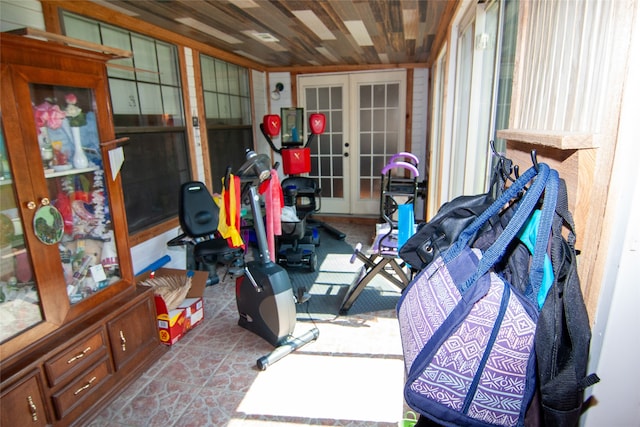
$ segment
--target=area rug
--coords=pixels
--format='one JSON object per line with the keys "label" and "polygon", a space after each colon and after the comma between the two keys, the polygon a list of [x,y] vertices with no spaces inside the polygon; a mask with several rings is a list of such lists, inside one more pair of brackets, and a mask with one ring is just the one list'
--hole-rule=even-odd
{"label": "area rug", "polygon": [[[357,258],[352,264],[351,259],[355,248],[344,240],[337,239],[332,235],[319,228],[320,240],[319,245],[315,248],[318,258],[318,270],[312,273],[307,266],[295,267],[284,266],[289,274],[295,293],[299,287],[304,287],[310,296],[309,301],[296,307],[301,319],[307,314],[316,319],[326,320],[339,316],[340,306],[352,282],[356,280],[364,264]],[[365,288],[348,311],[345,316],[395,309],[401,290],[379,274]],[[367,251],[367,242],[362,242],[364,246],[363,251]]]}

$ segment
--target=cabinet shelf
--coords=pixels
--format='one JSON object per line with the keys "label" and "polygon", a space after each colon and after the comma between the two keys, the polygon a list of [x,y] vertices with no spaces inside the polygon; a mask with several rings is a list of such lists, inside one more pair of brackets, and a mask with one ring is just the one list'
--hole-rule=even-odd
{"label": "cabinet shelf", "polygon": [[89,172],[93,172],[99,170],[100,168],[96,166],[91,167],[83,168],[78,169],[74,168],[69,169],[60,171],[56,171],[52,169],[45,169],[45,176],[47,179],[52,178],[80,174]]}

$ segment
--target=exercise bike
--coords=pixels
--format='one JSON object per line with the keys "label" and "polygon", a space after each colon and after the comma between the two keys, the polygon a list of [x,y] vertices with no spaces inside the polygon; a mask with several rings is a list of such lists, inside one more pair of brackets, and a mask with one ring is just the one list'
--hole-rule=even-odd
{"label": "exercise bike", "polygon": [[318,338],[319,330],[315,327],[298,337],[293,337],[296,321],[296,301],[289,276],[285,269],[270,260],[266,232],[261,213],[257,186],[271,177],[270,159],[266,155],[248,151],[246,155],[246,161],[234,175],[239,176],[242,186],[242,199],[248,200],[254,220],[253,224],[255,231],[258,248],[258,258],[245,264],[245,274],[236,279],[236,299],[239,316],[238,325],[258,335],[277,348],[273,351],[257,360],[257,367],[262,370],[304,345]]}

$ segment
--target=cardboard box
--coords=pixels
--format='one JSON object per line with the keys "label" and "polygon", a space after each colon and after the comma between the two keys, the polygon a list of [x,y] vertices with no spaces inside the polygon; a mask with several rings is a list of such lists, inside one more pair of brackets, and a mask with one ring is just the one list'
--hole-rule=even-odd
{"label": "cardboard box", "polygon": [[[161,342],[167,345],[171,345],[177,342],[191,329],[203,321],[204,317],[204,306],[202,297],[205,289],[208,276],[208,271],[194,271],[191,287],[184,301],[175,309],[169,311],[162,297],[158,295],[155,296],[155,301],[158,324],[158,329]],[[186,276],[187,271],[178,269],[161,268],[155,271],[155,277],[178,276]],[[148,279],[150,275],[150,271],[137,277],[137,281],[140,282]]]}

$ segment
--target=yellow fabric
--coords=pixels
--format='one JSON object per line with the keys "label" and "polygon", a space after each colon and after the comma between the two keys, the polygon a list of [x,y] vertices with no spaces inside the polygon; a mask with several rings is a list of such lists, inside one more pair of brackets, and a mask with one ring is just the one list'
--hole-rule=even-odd
{"label": "yellow fabric", "polygon": [[227,239],[231,247],[240,247],[245,246],[237,227],[239,209],[239,199],[237,193],[239,189],[239,179],[230,173],[229,177],[228,194],[224,176],[222,179],[222,193],[221,200],[216,201],[220,209],[219,218],[218,230],[221,236]]}

